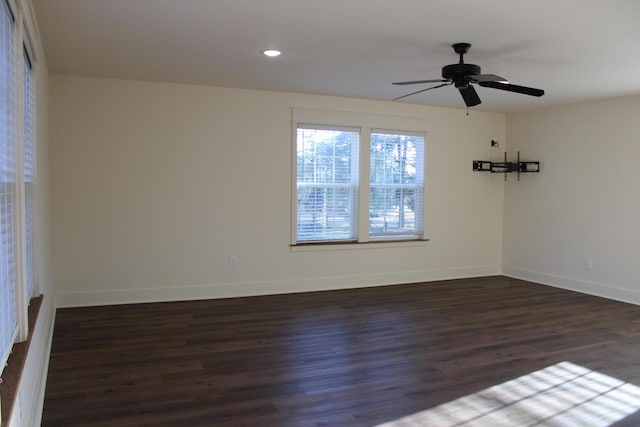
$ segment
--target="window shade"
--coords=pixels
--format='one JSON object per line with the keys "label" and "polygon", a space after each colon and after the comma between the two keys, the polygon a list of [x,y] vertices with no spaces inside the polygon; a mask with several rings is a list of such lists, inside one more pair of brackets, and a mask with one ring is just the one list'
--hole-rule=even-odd
{"label": "window shade", "polygon": [[297,231],[296,238],[298,242],[355,240],[357,236],[358,196],[358,168],[359,128],[333,127],[299,124],[297,130],[296,146],[297,150]]}
{"label": "window shade", "polygon": [[13,22],[13,17],[5,1],[0,1],[0,184],[0,365],[0,371],[3,369],[17,334],[18,326],[16,310],[16,258],[17,192],[17,163],[15,117],[16,93],[15,50],[15,30]]}
{"label": "window shade", "polygon": [[420,133],[389,131],[376,129],[371,131],[370,142],[370,187],[369,210],[369,234],[371,238],[377,238],[407,236],[422,237],[423,231],[424,161],[424,153],[425,135]]}
{"label": "window shade", "polygon": [[24,127],[23,158],[24,190],[25,256],[25,284],[28,298],[34,297],[36,289],[35,285],[34,250],[35,182],[36,167],[35,110],[35,101],[34,78],[32,67],[32,63],[29,54],[25,46],[24,51],[23,84],[23,94],[24,98],[23,107]]}

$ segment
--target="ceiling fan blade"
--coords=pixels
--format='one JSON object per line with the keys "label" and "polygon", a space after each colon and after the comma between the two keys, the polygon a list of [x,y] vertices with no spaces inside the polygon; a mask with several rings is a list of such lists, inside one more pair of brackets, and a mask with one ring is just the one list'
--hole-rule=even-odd
{"label": "ceiling fan blade", "polygon": [[447,80],[447,82],[440,85],[435,86],[420,90],[392,99],[394,101],[413,95],[424,92],[429,90],[434,89],[453,84],[453,82],[448,82]]}
{"label": "ceiling fan blade", "polygon": [[460,93],[465,102],[467,107],[470,107],[481,104],[481,101],[477,93],[473,87],[470,84],[463,88],[459,88]]}
{"label": "ceiling fan blade", "polygon": [[443,82],[447,82],[450,80],[442,79],[432,79],[428,80],[423,80],[411,81],[395,82],[391,84],[398,85],[410,85],[417,84],[434,83]]}
{"label": "ceiling fan blade", "polygon": [[544,90],[528,87],[498,82],[490,81],[486,82],[480,81],[478,84],[483,87],[488,87],[508,91],[539,97],[544,95]]}
{"label": "ceiling fan blade", "polygon": [[508,83],[508,80],[500,76],[493,74],[482,74],[478,75],[470,75],[469,77],[472,81],[479,82],[497,82]]}

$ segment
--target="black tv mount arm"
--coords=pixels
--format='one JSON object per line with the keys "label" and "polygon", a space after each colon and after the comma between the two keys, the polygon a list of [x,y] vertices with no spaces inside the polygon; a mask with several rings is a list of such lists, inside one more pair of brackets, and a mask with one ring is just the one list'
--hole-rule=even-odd
{"label": "black tv mount arm", "polygon": [[504,173],[504,180],[507,181],[507,174],[513,172],[517,173],[517,179],[520,180],[520,173],[536,173],[540,172],[540,161],[520,161],[520,153],[518,150],[517,155],[517,162],[511,162],[507,161],[507,152],[504,153],[504,162],[497,162],[478,160],[473,160],[473,171],[496,173]]}

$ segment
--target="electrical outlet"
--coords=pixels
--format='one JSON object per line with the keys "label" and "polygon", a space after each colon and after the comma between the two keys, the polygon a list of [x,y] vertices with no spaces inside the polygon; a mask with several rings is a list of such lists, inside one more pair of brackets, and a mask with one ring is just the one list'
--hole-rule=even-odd
{"label": "electrical outlet", "polygon": [[444,256],[448,256],[450,252],[450,250],[449,246],[445,246],[443,249],[443,254]]}
{"label": "electrical outlet", "polygon": [[232,268],[233,268],[237,267],[238,261],[236,256],[230,256],[229,259],[229,267]]}
{"label": "electrical outlet", "polygon": [[584,269],[587,270],[592,270],[593,266],[593,262],[591,258],[585,258],[584,263]]}

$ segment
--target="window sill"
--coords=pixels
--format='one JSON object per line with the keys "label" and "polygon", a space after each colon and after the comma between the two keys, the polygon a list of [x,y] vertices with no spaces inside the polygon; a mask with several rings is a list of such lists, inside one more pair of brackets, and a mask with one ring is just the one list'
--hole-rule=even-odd
{"label": "window sill", "polygon": [[425,246],[429,241],[429,239],[413,239],[401,240],[379,239],[366,242],[358,242],[354,241],[346,242],[326,242],[304,243],[290,245],[291,251],[294,252],[319,251],[325,251],[363,249],[380,249],[387,248],[410,247]]}

